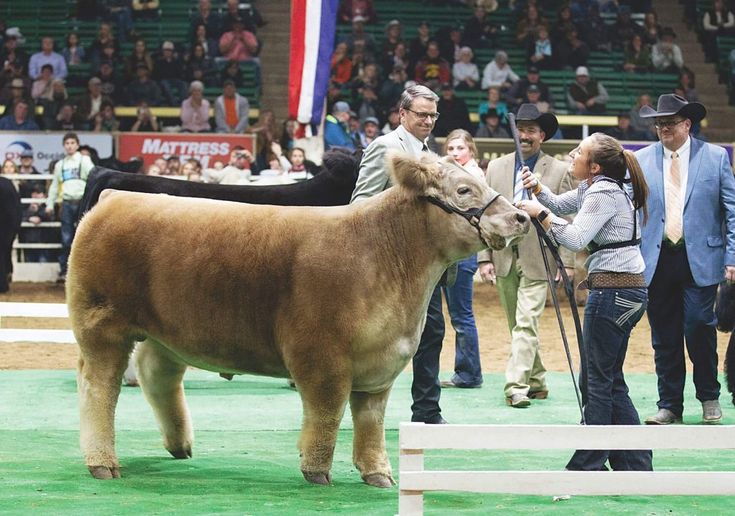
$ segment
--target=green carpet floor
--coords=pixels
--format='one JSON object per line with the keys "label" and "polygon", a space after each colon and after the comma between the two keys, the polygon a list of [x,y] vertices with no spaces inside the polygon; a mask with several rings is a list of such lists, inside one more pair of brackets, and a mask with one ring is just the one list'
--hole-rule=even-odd
{"label": "green carpet floor", "polygon": [[[337,445],[333,469],[334,484],[330,487],[311,486],[302,479],[296,447],[301,415],[300,398],[282,380],[244,376],[227,383],[212,373],[189,371],[185,383],[196,434],[193,460],[173,461],[161,445],[154,418],[139,389],[124,387],[117,412],[117,451],[122,464],[123,480],[98,482],[89,476],[78,448],[78,420],[75,376],[73,371],[0,371],[0,514],[247,514],[264,515],[332,513],[368,515],[389,515],[397,513],[398,488],[380,490],[364,485],[351,463],[351,420],[345,416]],[[550,497],[436,493],[425,495],[425,514],[722,514],[735,514],[735,497],[578,497],[554,503]],[[443,414],[451,423],[523,423],[576,424],[579,415],[568,374],[550,374],[550,398],[521,411],[504,406],[501,375],[486,375],[483,389],[443,391]],[[554,470],[563,468],[572,450],[549,452],[434,452],[427,454],[426,465],[429,469],[479,469]],[[728,451],[663,451],[653,453],[656,469],[735,470],[735,453]],[[396,478],[398,466],[398,423],[410,419],[410,374],[399,377],[387,409],[387,443]],[[631,394],[642,416],[655,411],[656,389],[654,375],[628,375]],[[684,423],[698,424],[701,408],[689,391]],[[735,408],[723,394],[724,424],[735,424]]]}

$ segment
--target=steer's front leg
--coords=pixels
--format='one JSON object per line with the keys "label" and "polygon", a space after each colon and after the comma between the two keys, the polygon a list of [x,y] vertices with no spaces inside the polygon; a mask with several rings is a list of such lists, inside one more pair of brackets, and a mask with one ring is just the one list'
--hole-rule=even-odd
{"label": "steer's front leg", "polygon": [[391,467],[385,447],[384,426],[384,419],[386,406],[390,391],[389,387],[384,391],[377,393],[352,392],[350,399],[350,404],[353,420],[354,431],[353,446],[353,461],[366,483],[377,487],[390,487],[394,485]]}

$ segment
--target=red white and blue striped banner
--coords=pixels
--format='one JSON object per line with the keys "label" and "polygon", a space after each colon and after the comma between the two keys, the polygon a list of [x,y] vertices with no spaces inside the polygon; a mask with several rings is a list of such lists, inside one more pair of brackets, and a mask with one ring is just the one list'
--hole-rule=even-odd
{"label": "red white and blue striped banner", "polygon": [[321,125],[330,74],[331,57],[333,52],[336,29],[336,23],[339,0],[292,0],[289,84],[289,117],[296,119],[302,126],[309,124],[314,128]]}

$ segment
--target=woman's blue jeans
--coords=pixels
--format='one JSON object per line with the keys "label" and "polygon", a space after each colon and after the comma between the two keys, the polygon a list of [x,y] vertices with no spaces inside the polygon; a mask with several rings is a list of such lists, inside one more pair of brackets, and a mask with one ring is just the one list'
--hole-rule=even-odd
{"label": "woman's blue jeans", "polygon": [[443,288],[447,303],[452,325],[456,332],[455,351],[455,373],[451,379],[454,384],[461,387],[477,387],[483,382],[479,352],[479,340],[472,306],[473,298],[473,278],[478,266],[477,257],[474,255],[459,262],[456,280],[453,286]]}
{"label": "woman's blue jeans", "polygon": [[[584,313],[583,346],[581,358],[580,382],[586,425],[640,425],[638,414],[629,396],[623,373],[623,366],[631,332],[646,310],[648,297],[646,288],[591,289]],[[652,452],[648,450],[577,450],[567,465],[568,470],[604,470],[606,460],[614,470],[652,470]]]}

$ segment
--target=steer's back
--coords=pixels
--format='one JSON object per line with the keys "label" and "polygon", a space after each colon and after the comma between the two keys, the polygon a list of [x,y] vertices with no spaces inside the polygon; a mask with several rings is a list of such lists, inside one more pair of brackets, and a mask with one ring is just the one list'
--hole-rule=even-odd
{"label": "steer's back", "polygon": [[[307,322],[314,308],[296,291],[294,275],[305,274],[321,288],[330,289],[330,283],[345,285],[342,278],[350,273],[334,263],[325,269],[324,264],[310,262],[315,241],[336,246],[341,238],[340,218],[326,215],[346,208],[302,208],[247,205],[215,201],[123,192],[113,192],[82,220],[72,248],[67,286],[67,297],[73,326],[81,346],[85,332],[98,332],[102,326],[120,334],[120,340],[150,338],[172,349],[187,362],[202,367],[222,371],[286,375],[288,359],[276,343],[285,340],[275,333],[287,330],[286,320]],[[331,310],[322,305],[319,310]]]}

